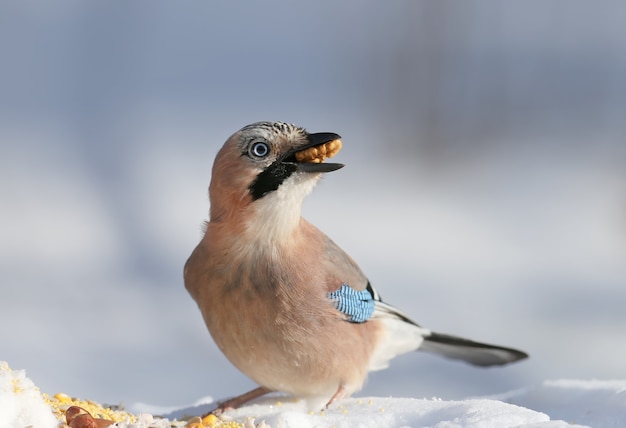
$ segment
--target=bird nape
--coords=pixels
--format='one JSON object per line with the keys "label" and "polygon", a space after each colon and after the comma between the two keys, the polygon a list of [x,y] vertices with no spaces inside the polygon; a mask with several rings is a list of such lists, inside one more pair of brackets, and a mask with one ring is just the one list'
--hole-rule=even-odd
{"label": "bird nape", "polygon": [[239,406],[252,399],[272,391],[285,392],[305,399],[311,408],[316,410],[361,389],[369,371],[384,369],[395,356],[417,350],[431,352],[479,366],[502,365],[526,358],[528,354],[517,350],[433,332],[419,325],[397,309],[382,300],[356,262],[327,236],[301,216],[302,204],[322,174],[340,169],[344,165],[324,162],[342,149],[340,136],[333,133],[309,133],[304,128],[281,122],[259,122],[247,126],[233,134],[218,152],[214,162],[209,190],[210,212],[205,234],[185,264],[184,273],[185,286],[196,302],[213,339],[232,364],[258,384],[259,388],[220,404],[215,412]]}

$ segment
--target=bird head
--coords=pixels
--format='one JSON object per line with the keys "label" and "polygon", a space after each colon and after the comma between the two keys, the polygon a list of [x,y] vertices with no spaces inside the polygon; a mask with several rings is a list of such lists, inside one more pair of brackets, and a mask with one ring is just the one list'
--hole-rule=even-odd
{"label": "bird head", "polygon": [[212,222],[245,219],[242,217],[261,216],[261,221],[286,222],[293,217],[299,219],[303,200],[311,191],[322,173],[334,171],[345,166],[337,163],[324,163],[325,158],[334,156],[341,147],[340,135],[332,133],[308,133],[304,128],[281,122],[259,122],[247,126],[238,131],[228,139],[215,158],[209,191],[211,206],[210,218]]}

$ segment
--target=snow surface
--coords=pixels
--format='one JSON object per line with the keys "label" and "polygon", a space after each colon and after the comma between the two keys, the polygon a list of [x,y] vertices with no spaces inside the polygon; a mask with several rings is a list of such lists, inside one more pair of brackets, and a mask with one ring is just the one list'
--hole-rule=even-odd
{"label": "snow surface", "polygon": [[[403,398],[349,398],[321,412],[308,412],[304,402],[283,396],[272,396],[259,399],[247,406],[226,413],[227,417],[239,422],[249,421],[249,426],[268,426],[273,428],[344,427],[375,427],[379,428],[414,427],[452,428],[457,427],[518,427],[547,428],[587,426],[597,428],[621,427],[626,425],[626,380],[556,380],[546,381],[539,385],[506,393],[497,397],[454,400]],[[31,380],[26,377],[24,370],[11,370],[7,363],[0,362],[0,428],[21,428],[27,426],[38,428],[57,427],[56,422],[49,407],[45,404],[39,390]],[[118,423],[119,428],[141,428],[151,426],[167,426],[167,421],[202,414],[211,408],[213,400],[207,397],[191,406],[163,408],[140,403],[130,406],[131,411],[142,414],[137,423],[131,424]],[[147,413],[164,415],[168,420],[153,420]]]}
{"label": "snow surface", "polygon": [[44,401],[38,389],[30,379],[26,377],[24,370],[20,370],[12,371],[6,362],[0,361],[0,428],[21,427],[19,428],[31,426],[35,428],[42,427],[53,427],[57,425],[56,420],[50,408]]}

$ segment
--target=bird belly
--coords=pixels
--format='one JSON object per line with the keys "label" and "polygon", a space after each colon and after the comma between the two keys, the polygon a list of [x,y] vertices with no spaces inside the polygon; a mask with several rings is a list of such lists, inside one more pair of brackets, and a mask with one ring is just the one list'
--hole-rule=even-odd
{"label": "bird belly", "polygon": [[374,347],[372,342],[379,327],[376,322],[357,324],[344,321],[333,308],[325,302],[314,307],[326,309],[317,313],[303,313],[301,306],[287,309],[242,302],[240,298],[226,305],[234,309],[227,311],[210,311],[205,314],[205,320],[215,342],[233,365],[257,383],[272,390],[285,392],[302,397],[331,397],[342,385],[349,394],[361,388],[369,369],[369,360]]}

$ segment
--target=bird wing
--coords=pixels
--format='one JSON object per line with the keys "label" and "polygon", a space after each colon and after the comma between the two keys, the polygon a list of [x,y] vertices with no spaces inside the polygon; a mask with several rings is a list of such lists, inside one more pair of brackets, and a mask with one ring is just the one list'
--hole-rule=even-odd
{"label": "bird wing", "polygon": [[[326,268],[330,270],[334,277],[341,279],[342,283],[327,283],[329,294],[336,292],[345,285],[356,292],[346,292],[346,308],[353,304],[360,305],[350,313],[342,312],[348,316],[345,320],[353,322],[364,322],[369,319],[378,321],[384,325],[385,335],[372,360],[371,370],[386,368],[390,359],[400,354],[415,350],[438,354],[451,359],[461,360],[470,364],[480,366],[503,365],[529,357],[526,353],[516,349],[483,343],[451,335],[433,332],[421,326],[400,310],[384,301],[353,259],[329,238],[325,237],[327,263]],[[364,300],[370,297],[374,307],[367,319],[362,319]],[[353,315],[362,316],[353,318]]]}
{"label": "bird wing", "polygon": [[319,232],[323,238],[324,244],[323,261],[325,270],[331,278],[337,279],[334,281],[328,281],[327,286],[327,291],[332,292],[336,290],[344,284],[349,285],[353,290],[360,291],[366,290],[369,282],[367,278],[358,265],[347,253],[328,237]]}
{"label": "bird wing", "polygon": [[[413,350],[417,350],[437,354],[444,357],[456,360],[460,360],[470,364],[483,367],[508,364],[529,357],[526,353],[516,349],[479,342],[452,335],[434,332],[422,327],[396,308],[382,301],[379,295],[369,283],[368,288],[374,297],[376,303],[373,318],[383,320],[389,337],[385,346],[391,350],[387,352],[396,355]],[[382,368],[386,367],[383,362]]]}

